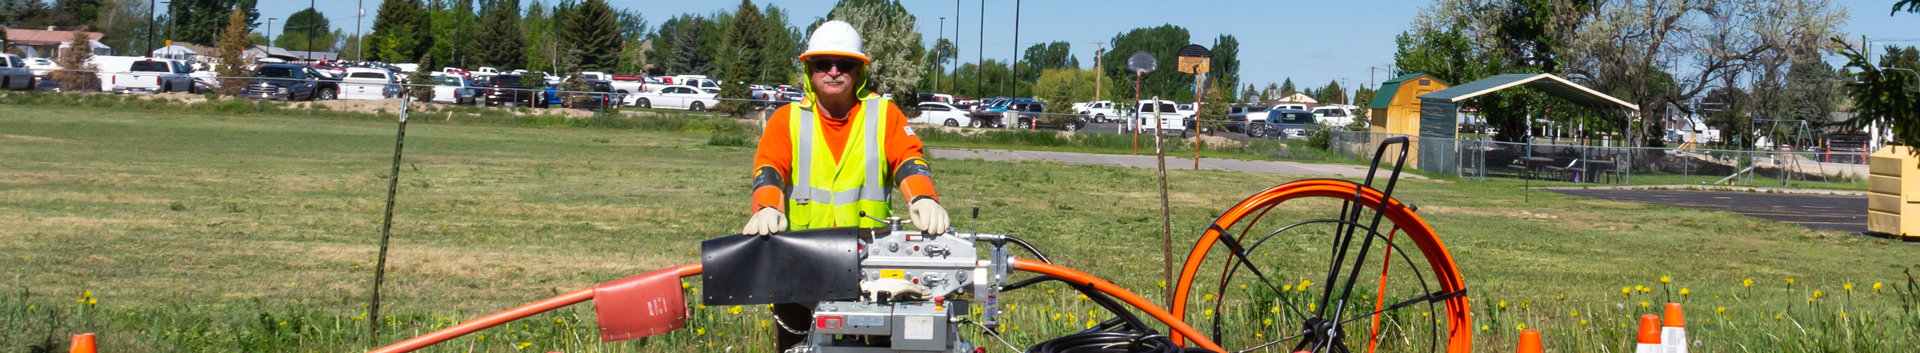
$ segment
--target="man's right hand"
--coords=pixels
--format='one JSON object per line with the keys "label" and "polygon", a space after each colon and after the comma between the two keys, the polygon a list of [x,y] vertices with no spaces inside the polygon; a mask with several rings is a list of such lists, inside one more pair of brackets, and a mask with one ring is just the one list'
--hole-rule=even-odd
{"label": "man's right hand", "polygon": [[775,208],[771,207],[765,207],[754,213],[740,234],[751,236],[769,236],[777,233],[786,231],[788,226],[786,218],[782,212]]}

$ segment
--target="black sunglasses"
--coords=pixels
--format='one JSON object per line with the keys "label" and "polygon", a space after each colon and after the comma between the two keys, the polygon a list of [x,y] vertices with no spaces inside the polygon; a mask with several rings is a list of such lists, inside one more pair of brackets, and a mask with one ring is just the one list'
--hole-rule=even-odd
{"label": "black sunglasses", "polygon": [[838,68],[842,72],[851,72],[861,64],[859,60],[843,59],[821,59],[812,61],[811,65],[815,71],[825,72],[830,71],[834,68]]}

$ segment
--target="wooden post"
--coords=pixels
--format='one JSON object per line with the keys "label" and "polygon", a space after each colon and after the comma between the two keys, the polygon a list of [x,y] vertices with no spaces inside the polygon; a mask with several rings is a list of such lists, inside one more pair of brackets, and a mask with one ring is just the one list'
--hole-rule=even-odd
{"label": "wooden post", "polygon": [[1196,111],[1194,131],[1194,170],[1198,170],[1200,162],[1201,136],[1202,117],[1199,113],[1204,111],[1204,79],[1205,73],[1203,72],[1196,76]]}
{"label": "wooden post", "polygon": [[1133,118],[1129,119],[1124,119],[1126,124],[1131,124],[1136,125],[1130,128],[1133,132],[1133,154],[1138,156],[1139,142],[1138,144],[1139,131],[1139,127],[1135,122],[1141,118],[1141,112],[1138,111],[1140,98],[1140,87],[1139,82],[1142,75],[1136,71],[1136,78],[1134,85],[1136,96],[1133,114]]}

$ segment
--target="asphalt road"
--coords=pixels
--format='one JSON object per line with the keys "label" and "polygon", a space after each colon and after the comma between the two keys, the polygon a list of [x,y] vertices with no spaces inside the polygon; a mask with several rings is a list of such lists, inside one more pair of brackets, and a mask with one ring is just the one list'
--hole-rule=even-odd
{"label": "asphalt road", "polygon": [[1836,230],[1857,234],[1867,232],[1867,196],[1854,195],[1779,194],[1713,191],[1643,190],[1561,189],[1549,189],[1557,193],[1602,199],[1664,205],[1693,209],[1716,211],[1729,211],[1748,216],[1799,224],[1812,229]]}

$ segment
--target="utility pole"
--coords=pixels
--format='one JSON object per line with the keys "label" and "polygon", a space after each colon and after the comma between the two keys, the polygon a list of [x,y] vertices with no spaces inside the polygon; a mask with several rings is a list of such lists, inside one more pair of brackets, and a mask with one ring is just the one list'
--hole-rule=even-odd
{"label": "utility pole", "polygon": [[[960,0],[955,0],[956,9],[955,16],[956,22],[955,39],[952,47],[954,52],[950,56],[955,59],[956,66],[958,63],[958,46],[961,40],[961,31],[960,29],[963,22],[961,20],[961,5]],[[957,82],[952,82],[955,84],[952,90],[956,95],[958,93],[957,86]],[[956,81],[958,80],[956,67],[955,74]]]}
{"label": "utility pole", "polygon": [[310,20],[306,27],[307,27],[306,36],[306,47],[304,48],[306,52],[306,60],[310,62],[313,61],[312,58],[313,47],[311,46],[314,35],[314,27],[317,22],[319,15],[315,6],[315,0],[310,0],[310,5],[309,9]]}
{"label": "utility pole", "polygon": [[156,17],[155,13],[157,9],[155,0],[150,0],[149,9],[149,25],[146,34],[146,48],[149,53],[154,49],[151,45],[154,32],[153,22]]}
{"label": "utility pole", "polygon": [[984,71],[984,28],[985,0],[980,0],[981,4],[980,16],[979,33],[977,40],[979,41],[977,50],[976,71],[976,95],[983,96],[975,98],[977,99],[985,97],[983,85]]}

